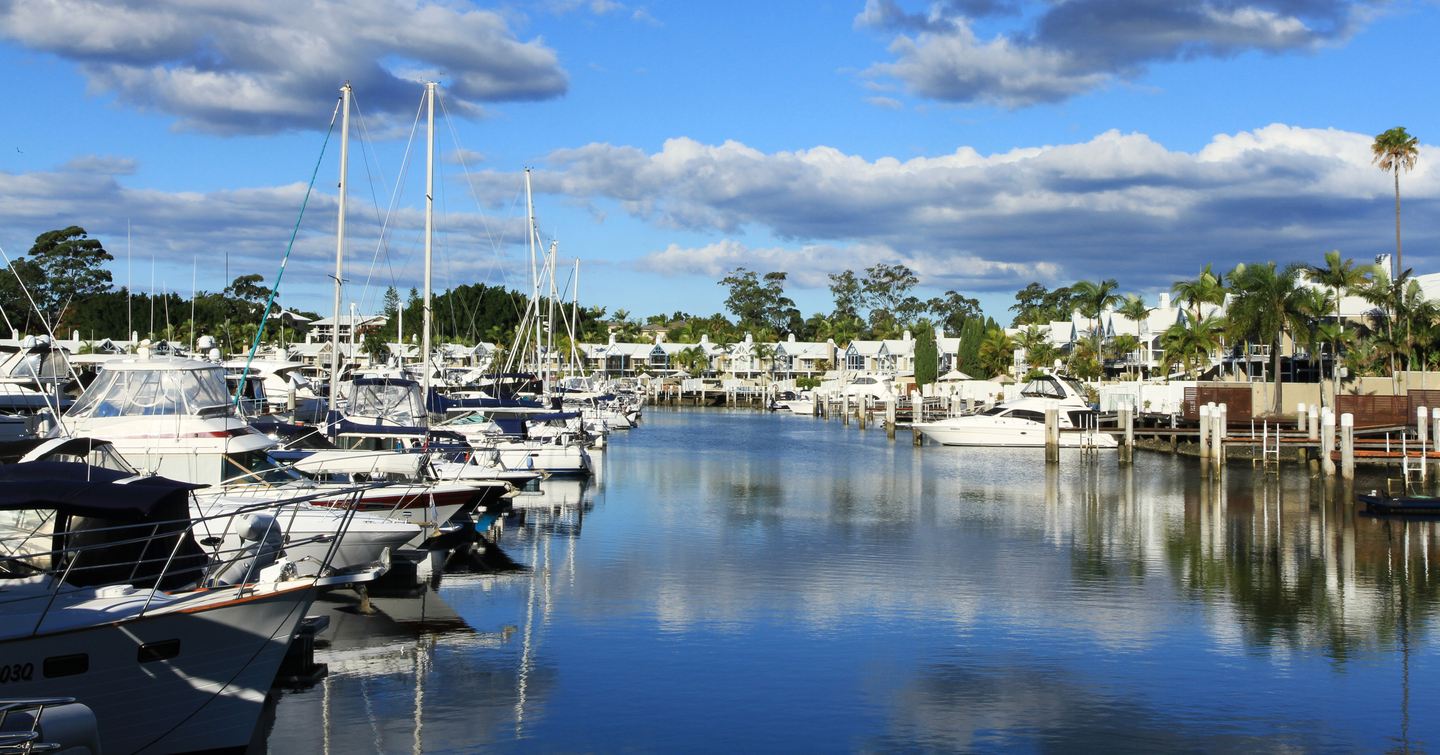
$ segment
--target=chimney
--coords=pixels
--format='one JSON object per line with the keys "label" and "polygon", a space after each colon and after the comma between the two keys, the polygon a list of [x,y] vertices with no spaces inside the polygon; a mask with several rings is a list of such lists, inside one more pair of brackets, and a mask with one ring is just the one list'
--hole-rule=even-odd
{"label": "chimney", "polygon": [[903,331],[902,340],[907,342],[912,340],[912,336],[911,332],[908,328]]}
{"label": "chimney", "polygon": [[793,332],[788,335],[788,343],[796,343],[796,336]]}
{"label": "chimney", "polygon": [[944,334],[945,332],[943,326],[936,326],[935,331],[935,338],[937,342],[944,338]]}
{"label": "chimney", "polygon": [[610,346],[614,346],[617,342],[617,336],[615,331],[610,331],[608,343]]}
{"label": "chimney", "polygon": [[1163,292],[1159,294],[1159,309],[1166,310],[1171,309],[1170,292]]}

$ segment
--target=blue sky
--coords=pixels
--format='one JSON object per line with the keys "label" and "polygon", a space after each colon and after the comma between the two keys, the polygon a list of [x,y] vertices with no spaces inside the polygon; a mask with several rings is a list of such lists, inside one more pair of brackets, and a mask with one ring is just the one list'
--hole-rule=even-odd
{"label": "blue sky", "polygon": [[[408,141],[426,77],[442,82],[436,286],[473,282],[524,286],[522,169],[532,166],[542,238],[558,240],[561,260],[581,259],[581,300],[638,314],[721,311],[725,293],[715,282],[736,265],[790,273],[787,290],[806,314],[831,309],[826,274],[900,261],[920,272],[922,296],[954,290],[979,298],[998,320],[1023,285],[1114,276],[1125,290],[1152,297],[1205,262],[1318,261],[1328,248],[1364,260],[1393,246],[1393,183],[1370,164],[1369,141],[1382,130],[1403,124],[1423,142],[1419,166],[1402,177],[1406,266],[1434,273],[1436,174],[1428,157],[1440,11],[1432,2],[1319,0],[994,0],[675,3],[604,0],[496,3],[353,0],[349,2],[0,2],[0,53],[8,115],[0,129],[0,246],[13,258],[49,228],[81,224],[113,251],[115,281],[149,289],[152,258],[158,285],[182,293],[223,288],[229,277],[256,271],[273,282],[342,82],[354,81],[358,111],[353,135],[346,299],[375,310],[385,286],[419,284],[423,154]],[[330,143],[283,288],[286,304],[327,312],[333,262],[338,145]]]}

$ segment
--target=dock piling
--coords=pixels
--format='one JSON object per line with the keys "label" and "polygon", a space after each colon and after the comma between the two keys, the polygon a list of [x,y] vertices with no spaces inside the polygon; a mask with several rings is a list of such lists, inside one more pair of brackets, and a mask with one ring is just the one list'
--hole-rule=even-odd
{"label": "dock piling", "polygon": [[1129,404],[1120,408],[1119,418],[1124,431],[1124,437],[1119,456],[1119,461],[1126,464],[1133,463],[1134,437],[1134,422],[1133,409]]}
{"label": "dock piling", "polygon": [[1210,443],[1211,419],[1211,407],[1208,403],[1199,407],[1199,424],[1198,431],[1199,453],[1203,465],[1208,462],[1211,454]]}
{"label": "dock piling", "polygon": [[1340,416],[1341,471],[1342,478],[1346,480],[1353,480],[1355,468],[1354,447],[1354,415],[1348,412]]}
{"label": "dock piling", "polygon": [[1322,474],[1327,478],[1334,477],[1336,470],[1333,454],[1335,441],[1336,419],[1333,409],[1326,407],[1321,414],[1320,455]]}
{"label": "dock piling", "polygon": [[887,438],[894,441],[896,434],[896,399],[894,396],[887,398],[885,407],[886,415],[885,421]]}
{"label": "dock piling", "polygon": [[1047,405],[1045,411],[1045,435],[1046,463],[1059,463],[1059,413],[1058,406],[1051,400]]}

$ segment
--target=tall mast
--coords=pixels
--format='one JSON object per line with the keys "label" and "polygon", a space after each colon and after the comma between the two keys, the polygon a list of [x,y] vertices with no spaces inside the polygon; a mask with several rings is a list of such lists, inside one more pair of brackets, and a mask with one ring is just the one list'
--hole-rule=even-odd
{"label": "tall mast", "polygon": [[427,156],[425,204],[424,275],[422,321],[422,394],[428,404],[431,379],[431,355],[432,291],[431,285],[432,269],[434,146],[434,99],[437,86],[435,82],[427,82],[426,89],[428,127],[427,132]]}
{"label": "tall mast", "polygon": [[539,271],[537,267],[536,235],[533,202],[531,186],[531,169],[525,168],[525,183],[528,231],[528,242],[531,260],[532,288],[531,306],[534,313],[535,360],[535,367],[538,372],[541,362],[541,331],[539,301]]}
{"label": "tall mast", "polygon": [[[351,99],[351,85],[347,82],[341,87],[342,103],[342,125],[338,196],[338,210],[336,263],[334,277],[334,319],[331,342],[332,352],[328,404],[329,411],[335,411],[338,397],[340,372],[340,340],[339,336],[341,309],[343,261],[345,236],[349,135],[348,125]],[[352,341],[354,323],[352,318]]]}
{"label": "tall mast", "polygon": [[548,357],[554,354],[554,317],[557,294],[555,279],[555,270],[558,242],[553,240],[547,256],[546,268],[549,272],[549,280],[548,303],[546,323],[546,352],[547,358],[544,364],[544,375],[548,386],[550,376],[549,371],[550,362]]}
{"label": "tall mast", "polygon": [[572,370],[583,375],[585,370],[580,369],[577,340],[580,329],[578,318],[579,261],[577,257],[574,263],[574,277],[572,307],[570,322],[570,337]]}

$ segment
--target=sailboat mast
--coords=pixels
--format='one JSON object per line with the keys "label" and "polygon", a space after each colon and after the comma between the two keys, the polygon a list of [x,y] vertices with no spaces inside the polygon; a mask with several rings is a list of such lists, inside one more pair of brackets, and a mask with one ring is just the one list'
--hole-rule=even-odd
{"label": "sailboat mast", "polygon": [[580,374],[584,372],[580,367],[579,362],[577,341],[580,328],[578,317],[578,291],[580,267],[578,257],[574,263],[574,277],[572,307],[570,322],[570,337],[572,370]]}
{"label": "sailboat mast", "polygon": [[528,231],[528,241],[531,261],[532,287],[531,308],[534,313],[535,361],[536,370],[539,371],[541,360],[541,331],[539,301],[539,272],[537,266],[536,233],[531,183],[531,169],[525,168],[525,183]]}
{"label": "sailboat mast", "polygon": [[[554,317],[557,294],[555,278],[558,242],[553,240],[547,256],[546,268],[549,272],[549,282],[546,335],[546,351],[547,355],[555,354],[554,345]],[[545,375],[548,385],[549,377],[549,359],[545,363]]]}
{"label": "sailboat mast", "polygon": [[436,88],[436,82],[427,82],[426,87],[427,111],[427,154],[425,204],[424,275],[423,292],[422,327],[422,394],[427,402],[431,383],[432,271],[434,156],[434,103]]}
{"label": "sailboat mast", "polygon": [[[349,134],[348,126],[351,100],[351,85],[347,82],[341,87],[342,103],[342,124],[338,195],[337,243],[333,301],[334,319],[331,337],[332,350],[328,402],[328,409],[333,412],[336,408],[339,390],[340,366],[340,340],[339,335],[341,310],[343,257],[345,242],[346,203],[347,193]],[[352,334],[354,324],[352,319]]]}

